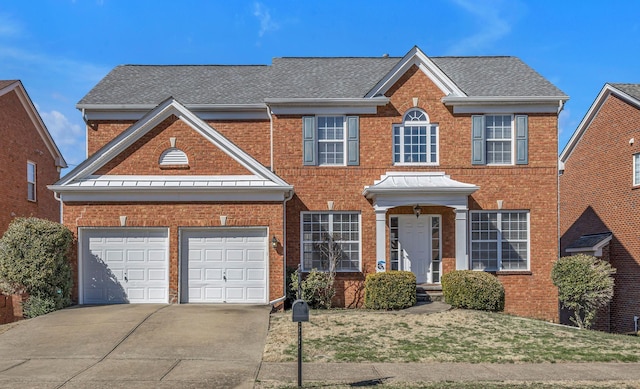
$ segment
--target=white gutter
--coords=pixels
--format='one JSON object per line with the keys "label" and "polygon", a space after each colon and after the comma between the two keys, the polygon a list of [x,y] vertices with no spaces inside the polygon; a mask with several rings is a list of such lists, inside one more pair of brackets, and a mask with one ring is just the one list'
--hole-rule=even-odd
{"label": "white gutter", "polygon": [[560,101],[560,104],[570,98],[567,96],[480,96],[470,97],[446,96],[440,100],[446,105],[465,105],[488,104],[520,104],[525,103],[542,104]]}

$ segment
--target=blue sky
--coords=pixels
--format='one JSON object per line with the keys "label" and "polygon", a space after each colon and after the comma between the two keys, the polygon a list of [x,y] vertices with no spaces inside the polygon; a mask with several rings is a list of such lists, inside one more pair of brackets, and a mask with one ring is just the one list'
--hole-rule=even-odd
{"label": "blue sky", "polygon": [[449,56],[507,55],[517,56],[569,95],[570,99],[560,117],[560,151],[606,82],[640,83],[640,1],[479,0],[309,1],[237,1],[91,0],[0,0],[0,79],[21,79],[70,166],[80,163],[85,157],[85,130],[81,115],[74,105],[111,69],[120,64],[270,64],[273,57],[302,56],[402,56],[416,44],[429,56]]}

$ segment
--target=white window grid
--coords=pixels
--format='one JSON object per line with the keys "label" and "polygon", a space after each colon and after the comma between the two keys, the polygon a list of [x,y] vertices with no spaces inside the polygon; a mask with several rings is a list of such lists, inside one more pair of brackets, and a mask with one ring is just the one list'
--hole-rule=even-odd
{"label": "white window grid", "polygon": [[403,116],[403,125],[393,125],[393,158],[394,164],[400,165],[405,164],[413,164],[434,165],[438,165],[438,125],[429,123],[428,115],[420,110],[412,109]]}
{"label": "white window grid", "polygon": [[317,123],[318,147],[318,161],[319,165],[345,165],[346,135],[345,137],[346,120],[344,116],[317,116]]}
{"label": "white window grid", "polygon": [[356,212],[303,212],[301,216],[301,261],[303,270],[308,271],[314,268],[323,271],[328,270],[328,262],[319,246],[327,244],[327,239],[331,238],[339,246],[340,254],[336,264],[336,270],[341,272],[360,271],[361,234],[360,225],[360,214]]}
{"label": "white window grid", "polygon": [[514,134],[513,127],[513,115],[487,115],[485,118],[486,144],[486,156],[487,164],[512,164],[514,152],[513,148],[514,146],[513,138]]}
{"label": "white window grid", "polygon": [[529,262],[530,238],[529,233],[529,211],[506,211],[502,212],[488,211],[473,211],[471,215],[471,268],[475,270],[529,270]]}
{"label": "white window grid", "polygon": [[36,163],[29,161],[27,163],[27,189],[28,187],[27,199],[30,201],[36,201]]}

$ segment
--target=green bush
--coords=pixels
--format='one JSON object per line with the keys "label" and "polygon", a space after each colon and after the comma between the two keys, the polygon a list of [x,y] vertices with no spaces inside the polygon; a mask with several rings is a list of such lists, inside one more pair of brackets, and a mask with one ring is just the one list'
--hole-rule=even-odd
{"label": "green bush", "polygon": [[36,218],[16,218],[11,224],[0,240],[0,291],[6,294],[26,293],[33,297],[26,301],[27,311],[32,310],[29,314],[46,311],[52,304],[55,309],[60,309],[71,304],[72,276],[71,269],[68,258],[69,249],[73,240],[73,235],[70,230],[58,223]]}
{"label": "green bush", "polygon": [[30,295],[27,299],[22,305],[23,313],[24,317],[31,318],[46,314],[56,310],[57,303],[55,299],[51,297],[43,297],[36,295]]}
{"label": "green bush", "polygon": [[[301,286],[302,294],[302,299],[306,301],[310,308],[315,309],[327,309],[332,307],[332,300],[335,294],[335,289],[333,280],[330,273],[312,269],[303,279]],[[298,281],[297,272],[294,272],[291,277],[292,278],[291,287],[295,294],[298,288]]]}
{"label": "green bush", "polygon": [[558,287],[559,299],[564,307],[573,312],[570,320],[580,328],[591,328],[598,309],[607,305],[612,300],[614,289],[614,281],[612,277],[615,271],[610,264],[595,257],[583,254],[578,254],[572,256],[562,257],[554,264],[551,275],[554,285]]}
{"label": "green bush", "polygon": [[502,311],[504,307],[505,296],[504,287],[496,277],[489,273],[480,271],[464,270],[449,272],[443,276],[441,281],[444,299],[447,303],[456,308],[462,308],[489,311]]}
{"label": "green bush", "polygon": [[412,272],[406,271],[390,271],[371,274],[367,275],[365,282],[365,291],[364,304],[365,308],[386,310],[403,309],[410,307],[416,304],[416,277]]}

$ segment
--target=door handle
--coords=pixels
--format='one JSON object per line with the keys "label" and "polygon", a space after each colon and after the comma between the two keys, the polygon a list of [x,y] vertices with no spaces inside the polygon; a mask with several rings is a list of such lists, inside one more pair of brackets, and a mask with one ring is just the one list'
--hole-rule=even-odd
{"label": "door handle", "polygon": [[128,279],[126,274],[125,272],[124,277],[125,282],[128,282]]}
{"label": "door handle", "polygon": [[223,279],[226,283],[227,280],[226,275],[226,271],[223,275]]}

